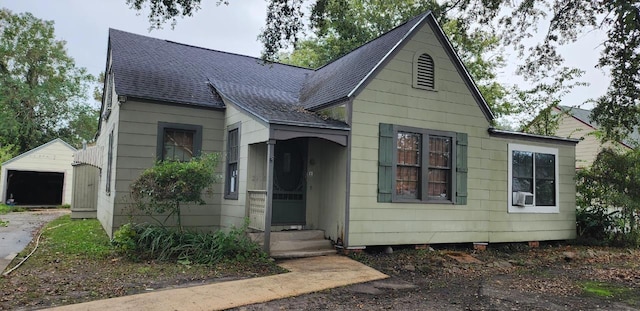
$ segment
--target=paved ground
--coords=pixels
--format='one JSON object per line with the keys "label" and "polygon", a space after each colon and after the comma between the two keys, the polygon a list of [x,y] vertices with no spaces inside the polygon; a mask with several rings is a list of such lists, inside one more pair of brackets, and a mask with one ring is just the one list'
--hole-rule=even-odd
{"label": "paved ground", "polygon": [[66,311],[105,310],[115,311],[126,310],[220,310],[306,294],[342,286],[384,279],[388,276],[374,269],[343,256],[333,255],[284,261],[280,265],[291,272],[272,276],[234,281],[184,288],[164,290],[129,296],[115,298],[59,307],[50,310]]}
{"label": "paved ground", "polygon": [[18,212],[0,215],[0,219],[9,222],[7,227],[0,227],[0,272],[4,271],[15,256],[26,247],[33,238],[39,228],[43,225],[63,215],[71,213],[68,209],[53,209],[51,210],[37,210],[26,212]]}

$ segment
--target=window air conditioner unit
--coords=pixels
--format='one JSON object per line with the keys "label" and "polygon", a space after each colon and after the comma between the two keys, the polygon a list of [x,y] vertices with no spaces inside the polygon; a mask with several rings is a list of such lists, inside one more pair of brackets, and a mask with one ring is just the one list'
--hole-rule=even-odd
{"label": "window air conditioner unit", "polygon": [[518,192],[517,191],[515,200],[514,205],[522,207],[529,206],[533,206],[534,203],[533,194],[529,192]]}

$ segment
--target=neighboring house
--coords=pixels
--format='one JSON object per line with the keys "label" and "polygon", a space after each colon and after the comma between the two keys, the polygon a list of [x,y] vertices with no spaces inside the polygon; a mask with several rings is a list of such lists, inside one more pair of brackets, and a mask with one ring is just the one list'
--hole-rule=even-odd
{"label": "neighboring house", "polygon": [[563,113],[559,120],[558,127],[555,134],[561,137],[568,137],[580,139],[576,147],[576,168],[583,168],[591,166],[597,155],[604,147],[617,148],[621,150],[629,150],[633,149],[633,141],[640,142],[640,136],[639,131],[634,131],[627,140],[615,143],[602,143],[595,134],[599,128],[598,124],[591,120],[591,110],[562,106],[554,107],[554,113]]}
{"label": "neighboring house", "polygon": [[58,138],[15,157],[1,164],[0,187],[2,202],[7,203],[11,200],[13,204],[27,206],[54,206],[71,203],[73,178],[72,169],[73,156],[76,149]]}
{"label": "neighboring house", "polygon": [[[248,216],[253,230],[322,229],[326,237],[349,248],[383,245],[473,242],[507,242],[573,239],[575,235],[575,140],[496,130],[491,127],[494,116],[432,14],[426,12],[327,65],[315,70],[279,64],[264,64],[259,59],[111,30],[109,34],[104,98],[97,144],[102,151],[97,215],[109,236],[132,215],[142,220],[146,219],[130,210],[129,185],[145,168],[151,167],[156,160],[187,160],[202,153],[217,152],[224,154],[217,170],[222,179],[212,195],[206,195],[207,205],[189,207],[183,213],[183,223],[195,229],[213,230],[241,225]],[[271,222],[265,222],[270,206],[272,210]]]}

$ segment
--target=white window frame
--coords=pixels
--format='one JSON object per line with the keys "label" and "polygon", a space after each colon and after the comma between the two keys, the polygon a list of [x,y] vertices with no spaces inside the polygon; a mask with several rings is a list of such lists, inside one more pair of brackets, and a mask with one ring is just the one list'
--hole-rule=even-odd
{"label": "white window frame", "polygon": [[[508,213],[559,213],[559,203],[560,199],[559,184],[559,165],[558,148],[552,148],[528,145],[516,144],[508,144],[508,187],[507,191],[508,203]],[[513,171],[512,173],[513,165],[513,151],[521,151],[537,153],[552,154],[556,157],[554,162],[555,166],[555,193],[556,197],[554,206],[535,206],[535,184],[533,185],[534,197],[534,205],[522,207],[518,206],[513,206],[513,194],[512,189]],[[535,183],[535,163],[534,165],[533,179]]]}

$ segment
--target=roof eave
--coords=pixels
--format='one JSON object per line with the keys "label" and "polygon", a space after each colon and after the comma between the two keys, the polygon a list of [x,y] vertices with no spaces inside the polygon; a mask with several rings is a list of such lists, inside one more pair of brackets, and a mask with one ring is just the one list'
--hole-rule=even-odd
{"label": "roof eave", "polygon": [[348,126],[342,127],[341,126],[325,124],[308,122],[297,121],[279,120],[270,120],[269,123],[272,124],[277,125],[298,126],[310,128],[314,128],[329,129],[335,130],[350,131],[350,129]]}
{"label": "roof eave", "polygon": [[382,66],[385,63],[396,53],[399,47],[405,43],[405,40],[412,35],[417,28],[423,25],[424,22],[428,16],[432,16],[432,13],[429,11],[417,22],[410,28],[407,32],[376,64],[358,83],[347,95],[346,98],[352,98],[355,94],[359,93],[366,83]]}
{"label": "roof eave", "polygon": [[490,135],[495,136],[512,137],[525,138],[531,140],[544,141],[548,142],[549,141],[564,143],[571,144],[575,145],[581,141],[580,139],[568,138],[553,136],[549,136],[534,134],[519,132],[510,131],[493,128],[489,128],[488,131]]}

